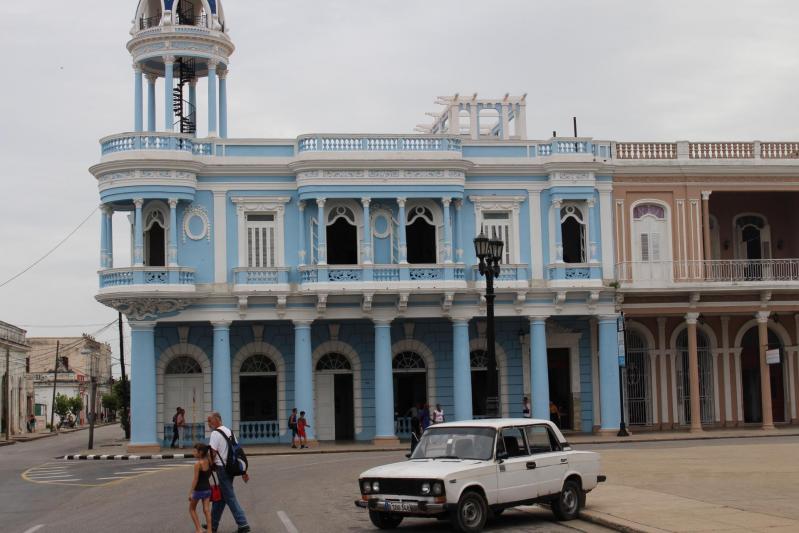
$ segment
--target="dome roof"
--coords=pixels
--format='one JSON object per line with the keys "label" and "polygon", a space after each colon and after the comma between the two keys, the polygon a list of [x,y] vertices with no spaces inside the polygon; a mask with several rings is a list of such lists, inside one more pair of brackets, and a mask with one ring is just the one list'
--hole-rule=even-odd
{"label": "dome roof", "polygon": [[[179,3],[179,0],[139,0],[136,12],[137,16],[139,16],[144,7],[149,3],[161,4],[168,11],[172,11],[176,4]],[[221,0],[193,0],[196,2],[207,4],[212,14],[221,15]]]}

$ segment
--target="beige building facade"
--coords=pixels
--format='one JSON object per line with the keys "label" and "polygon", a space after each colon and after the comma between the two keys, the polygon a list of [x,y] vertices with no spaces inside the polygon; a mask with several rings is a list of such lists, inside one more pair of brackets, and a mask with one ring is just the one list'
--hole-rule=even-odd
{"label": "beige building facade", "polygon": [[26,370],[29,347],[25,330],[5,322],[0,321],[0,383],[2,383],[0,398],[0,417],[3,421],[0,425],[4,436],[6,432],[6,425],[10,424],[9,435],[21,434],[25,431],[27,416],[32,412],[33,404],[33,387]]}

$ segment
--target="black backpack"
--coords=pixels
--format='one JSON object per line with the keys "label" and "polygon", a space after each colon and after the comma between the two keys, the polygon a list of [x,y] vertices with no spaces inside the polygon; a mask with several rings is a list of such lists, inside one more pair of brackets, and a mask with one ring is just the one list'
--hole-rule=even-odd
{"label": "black backpack", "polygon": [[225,439],[227,443],[227,457],[221,459],[226,472],[231,478],[244,475],[247,471],[248,467],[248,460],[244,451],[235,438],[231,429],[230,438],[220,429],[216,429]]}

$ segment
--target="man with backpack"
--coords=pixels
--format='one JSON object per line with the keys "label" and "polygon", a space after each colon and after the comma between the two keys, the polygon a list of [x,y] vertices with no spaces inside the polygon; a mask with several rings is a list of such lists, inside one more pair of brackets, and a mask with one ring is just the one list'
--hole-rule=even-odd
{"label": "man with backpack", "polygon": [[226,505],[229,506],[238,527],[237,533],[247,533],[251,530],[244,512],[237,500],[233,486],[234,477],[241,476],[245,483],[250,479],[247,473],[247,458],[234,436],[231,430],[222,424],[221,415],[217,412],[212,412],[207,419],[208,424],[211,429],[210,446],[212,450],[215,470],[222,495],[222,501],[213,502],[212,509],[212,531],[216,532],[222,515]]}

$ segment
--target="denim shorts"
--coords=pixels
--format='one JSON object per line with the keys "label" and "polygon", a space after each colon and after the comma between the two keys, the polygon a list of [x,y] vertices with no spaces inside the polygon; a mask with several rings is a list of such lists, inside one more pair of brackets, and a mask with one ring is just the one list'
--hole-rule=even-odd
{"label": "denim shorts", "polygon": [[211,498],[211,491],[210,489],[208,490],[196,490],[192,492],[192,500],[196,500],[209,499]]}

